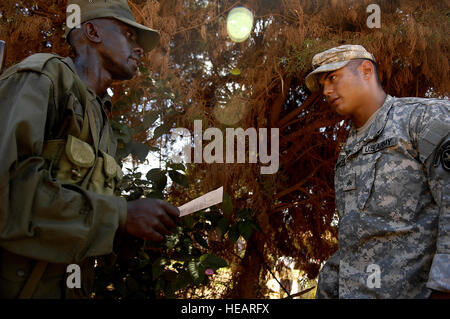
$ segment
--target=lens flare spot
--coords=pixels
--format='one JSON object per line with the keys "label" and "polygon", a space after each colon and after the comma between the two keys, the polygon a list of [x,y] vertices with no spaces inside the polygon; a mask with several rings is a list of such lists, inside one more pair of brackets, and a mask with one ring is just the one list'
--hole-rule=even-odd
{"label": "lens flare spot", "polygon": [[241,70],[238,68],[235,68],[231,69],[230,73],[233,75],[237,76],[241,74]]}
{"label": "lens flare spot", "polygon": [[228,125],[234,125],[243,120],[247,114],[248,110],[248,100],[238,95],[234,95],[229,98],[221,103],[220,103],[214,108],[213,113],[216,119],[223,124]]}
{"label": "lens flare spot", "polygon": [[248,9],[244,7],[238,7],[231,10],[228,15],[227,20],[227,30],[228,34],[232,41],[239,43],[247,40],[251,33],[253,26],[254,17],[252,12]]}

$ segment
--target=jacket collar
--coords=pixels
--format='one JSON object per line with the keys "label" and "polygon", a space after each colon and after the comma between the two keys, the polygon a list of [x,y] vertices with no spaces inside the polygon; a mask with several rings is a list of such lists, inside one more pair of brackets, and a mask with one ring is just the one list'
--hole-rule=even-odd
{"label": "jacket collar", "polygon": [[[92,90],[88,87],[86,86],[87,89],[92,96],[90,100],[91,101],[92,101],[96,99],[100,102],[101,105],[105,106],[108,110],[109,111],[111,111],[112,102],[110,97],[107,93],[102,97],[97,96],[97,94]],[[78,75],[73,61],[70,57],[67,57],[61,60],[73,71],[71,72],[73,72]]]}
{"label": "jacket collar", "polygon": [[[388,115],[393,106],[395,98],[389,95],[387,95],[383,104],[380,108],[380,110],[376,117],[375,121],[370,127],[366,136],[360,141],[356,143],[353,147],[350,144],[348,150],[346,146],[346,152],[349,156],[357,152],[365,145],[376,138],[381,134],[385,127],[388,117]],[[352,135],[356,135],[356,129],[353,125],[349,134]]]}

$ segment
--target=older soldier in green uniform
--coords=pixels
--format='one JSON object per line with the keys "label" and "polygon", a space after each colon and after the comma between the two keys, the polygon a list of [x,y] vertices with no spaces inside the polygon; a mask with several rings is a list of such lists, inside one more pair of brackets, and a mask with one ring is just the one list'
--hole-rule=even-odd
{"label": "older soldier in green uniform", "polygon": [[450,102],[446,100],[417,98],[397,98],[386,94],[380,84],[376,69],[375,58],[360,45],[343,45],[315,55],[313,59],[314,70],[306,77],[306,84],[311,91],[321,90],[332,108],[339,114],[349,116],[353,124],[347,140],[340,153],[335,169],[336,206],[339,215],[338,250],[328,261],[320,272],[316,298],[426,298],[432,296],[449,296],[450,288]]}
{"label": "older soldier in green uniform", "polygon": [[[116,183],[122,178],[122,172],[114,158],[116,146],[105,110],[111,106],[106,90],[114,80],[131,79],[137,70],[139,59],[157,44],[160,35],[155,31],[136,23],[126,0],[95,1],[80,0],[71,2],[80,5],[82,26],[69,31],[68,38],[76,53],[75,61],[50,54],[35,54],[5,71],[0,78],[0,298],[65,298],[90,296],[95,257],[112,254],[114,237],[120,233],[158,242],[174,228],[179,217],[179,209],[161,200],[143,199],[129,202],[113,195]],[[81,288],[67,288],[65,279],[68,264],[78,264],[81,269]]]}

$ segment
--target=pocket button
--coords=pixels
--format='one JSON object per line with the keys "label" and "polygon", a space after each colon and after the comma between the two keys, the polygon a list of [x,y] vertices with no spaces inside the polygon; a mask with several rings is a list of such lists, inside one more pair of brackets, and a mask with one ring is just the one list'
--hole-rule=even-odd
{"label": "pocket button", "polygon": [[25,275],[25,271],[22,269],[18,269],[17,271],[17,275],[20,277],[24,277]]}

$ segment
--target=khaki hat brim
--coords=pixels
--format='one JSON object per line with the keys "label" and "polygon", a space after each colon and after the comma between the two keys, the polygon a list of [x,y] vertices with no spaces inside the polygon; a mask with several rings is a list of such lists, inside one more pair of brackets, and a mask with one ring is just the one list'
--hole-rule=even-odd
{"label": "khaki hat brim", "polygon": [[[137,31],[137,41],[139,45],[143,48],[146,53],[150,51],[157,46],[159,42],[160,36],[159,32],[126,18],[114,16],[105,16],[104,18],[113,18],[118,20],[130,26],[135,28]],[[65,32],[65,37],[69,40],[68,35],[73,29],[67,28]],[[90,20],[84,21],[86,22]]]}
{"label": "khaki hat brim", "polygon": [[139,45],[143,48],[145,52],[148,52],[155,48],[159,42],[160,38],[160,34],[157,31],[147,27],[129,19],[121,17],[113,17],[120,21],[133,27],[137,30],[137,34],[138,38],[137,41]]}
{"label": "khaki hat brim", "polygon": [[320,90],[319,75],[320,73],[329,72],[337,70],[347,65],[350,61],[351,60],[346,60],[348,61],[343,61],[326,64],[322,65],[310,73],[309,73],[305,79],[305,81],[306,85],[311,92],[314,92]]}

